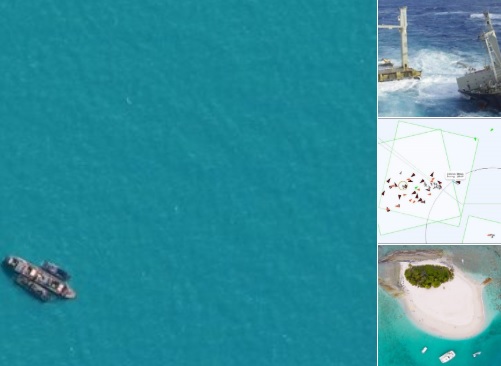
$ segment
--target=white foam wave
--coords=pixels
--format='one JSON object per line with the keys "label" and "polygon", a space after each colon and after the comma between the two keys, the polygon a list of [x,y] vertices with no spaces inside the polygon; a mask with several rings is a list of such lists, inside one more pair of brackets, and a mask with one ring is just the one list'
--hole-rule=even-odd
{"label": "white foam wave", "polygon": [[[451,99],[461,98],[457,88],[456,78],[463,75],[466,70],[457,63],[463,59],[458,54],[429,49],[423,49],[416,52],[409,62],[412,67],[422,71],[422,75],[421,80],[407,80],[378,83],[379,101],[387,106],[384,113],[388,115],[401,116],[409,115],[411,111],[403,109],[410,107],[408,105],[421,106],[425,109],[442,105],[449,105]],[[393,111],[388,112],[389,108]]]}
{"label": "white foam wave", "polygon": [[[481,13],[472,13],[474,14],[470,14],[470,18],[484,18],[484,15]],[[501,19],[501,14],[490,14],[490,18],[494,20],[495,19]]]}
{"label": "white foam wave", "polygon": [[436,16],[448,15],[461,14],[465,14],[469,12],[461,11],[446,11],[444,12],[437,12],[433,14]]}
{"label": "white foam wave", "polygon": [[455,54],[437,50],[423,49],[418,51],[413,58],[414,63],[415,67],[426,70],[426,74],[431,75],[457,75],[458,73],[457,62],[460,61],[460,57]]}
{"label": "white foam wave", "polygon": [[449,98],[457,93],[456,78],[464,74],[465,70],[456,63],[462,59],[458,55],[434,50],[429,50],[425,49],[417,52],[409,61],[410,65],[414,68],[422,71],[422,76],[421,80],[409,80],[381,83],[379,85],[380,97],[384,99],[394,93],[411,90],[415,90],[419,98],[425,102],[427,98],[431,100],[438,99]]}
{"label": "white foam wave", "polygon": [[501,112],[498,112],[490,110],[478,110],[480,111],[472,112],[460,112],[458,115],[458,117],[491,117],[499,115]]}
{"label": "white foam wave", "polygon": [[380,98],[385,98],[396,92],[403,92],[411,90],[416,88],[420,80],[407,79],[409,80],[394,81],[386,82],[378,84]]}

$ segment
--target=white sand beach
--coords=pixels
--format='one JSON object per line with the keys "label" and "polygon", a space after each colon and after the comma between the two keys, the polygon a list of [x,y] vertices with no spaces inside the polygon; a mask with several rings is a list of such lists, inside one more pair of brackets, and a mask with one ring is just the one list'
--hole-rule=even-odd
{"label": "white sand beach", "polygon": [[[405,279],[404,272],[410,264],[406,262],[401,262],[400,280],[403,285],[405,293],[403,301],[408,316],[418,327],[431,334],[449,339],[464,339],[472,337],[483,331],[487,325],[482,295],[483,286],[469,277],[455,266],[447,265],[454,268],[454,279],[436,288],[424,289],[412,285]],[[413,266],[425,264],[445,265],[438,260],[429,260],[420,262],[412,262]]]}

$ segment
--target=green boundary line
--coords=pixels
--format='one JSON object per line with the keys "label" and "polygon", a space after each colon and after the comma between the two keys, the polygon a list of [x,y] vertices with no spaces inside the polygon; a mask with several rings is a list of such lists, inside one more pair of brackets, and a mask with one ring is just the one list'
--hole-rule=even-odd
{"label": "green boundary line", "polygon": [[469,220],[470,218],[474,218],[479,220],[486,221],[501,225],[501,222],[496,221],[488,219],[475,216],[471,215],[469,215],[467,219],[466,226],[465,224],[465,229],[462,240],[462,243],[464,243],[464,239],[467,231]]}
{"label": "green boundary line", "polygon": [[498,224],[501,224],[501,222],[500,222],[493,220],[479,217],[471,215],[468,216],[470,217],[481,220],[491,222]]}
{"label": "green boundary line", "polygon": [[468,216],[465,228],[462,239],[461,243],[464,243],[464,240],[466,232],[467,229],[470,216]]}
{"label": "green boundary line", "polygon": [[455,226],[444,222],[445,221],[457,218],[459,218],[459,216],[455,217],[454,217],[442,220],[431,222],[426,223],[422,224],[407,228],[405,228],[381,234],[379,235],[383,236],[409,230],[428,225],[439,224],[443,224],[452,226],[456,227]]}
{"label": "green boundary line", "polygon": [[[461,217],[459,225],[461,224],[462,218],[464,211],[464,206],[466,205],[467,197],[467,196],[471,182],[473,176],[474,175],[470,173],[470,177],[468,180],[468,184],[465,195],[464,200],[463,208],[461,211]],[[475,151],[470,171],[470,172],[473,171],[474,162],[475,162],[478,149],[479,138],[478,140],[477,138],[476,143]]]}
{"label": "green boundary line", "polygon": [[[381,192],[384,190],[384,184],[386,181],[386,177],[388,174],[391,158],[393,155],[393,146],[394,148],[395,141],[393,141],[392,147],[390,152],[390,156],[388,160],[388,163],[385,175],[384,174],[382,189],[378,191]],[[396,138],[400,122],[398,122],[397,125],[395,132],[394,138]],[[380,207],[382,198],[382,196],[381,195],[377,207]]]}
{"label": "green boundary line", "polygon": [[398,120],[398,123],[403,123],[419,127],[424,128],[430,129],[434,129],[435,128],[431,127],[420,125],[410,122],[403,120]]}
{"label": "green boundary line", "polygon": [[[394,143],[392,146],[392,150],[388,164],[387,170],[383,183],[383,190],[384,188],[384,182],[386,182],[386,179],[388,175],[389,166],[391,163],[393,155]],[[441,133],[444,151],[446,156],[446,159],[450,170],[450,164],[448,160],[447,150],[444,142],[442,133]],[[382,196],[380,196],[380,199],[378,204],[378,208],[381,208],[381,204]],[[438,131],[442,132],[443,131],[439,129],[431,131],[430,131],[426,133]],[[457,191],[454,191],[455,193],[455,197],[456,203],[458,200],[456,192]],[[458,214],[461,215],[461,210],[459,206],[458,207]],[[416,216],[417,217],[422,218],[420,219],[428,220],[428,218],[427,218]],[[448,219],[443,219],[446,220]]]}
{"label": "green boundary line", "polygon": [[[431,129],[434,129],[431,127],[429,127],[416,124],[411,122],[400,120],[399,119],[398,123],[404,123],[415,126],[420,127]],[[456,133],[449,131],[443,131],[445,132],[458,135],[461,136],[470,138],[474,138],[473,136],[469,136]]]}
{"label": "green boundary line", "polygon": [[[400,229],[393,231],[383,232],[382,233],[380,224],[378,224],[379,229],[380,233],[380,236],[383,236],[391,234],[397,232],[399,232],[412,229],[419,227],[425,226],[428,224],[432,224],[439,223],[453,227],[459,227],[459,225],[455,225],[454,223],[449,223],[445,221],[447,221],[460,218],[460,216],[456,216],[454,217],[448,218],[440,220],[432,221],[428,221],[424,223],[414,226],[406,228]],[[394,214],[397,214],[407,216],[421,220],[427,220],[413,215],[400,212],[394,212]],[[380,210],[384,210],[386,209],[378,208]]]}
{"label": "green boundary line", "polygon": [[[447,163],[448,165],[449,171],[451,170],[451,166],[450,163],[446,146],[445,142],[444,137],[443,131],[441,131],[442,142],[443,142],[445,152],[446,156]],[[456,201],[458,208],[458,212],[460,216],[461,214],[461,208],[459,204],[459,199],[458,201],[457,193],[455,188],[455,184],[452,184]]]}
{"label": "green boundary line", "polygon": [[391,141],[395,142],[393,141],[401,140],[409,138],[414,137],[425,134],[431,133],[437,131],[443,131],[440,129],[435,129],[433,130],[424,132],[411,135],[403,137],[393,139],[393,140],[382,141],[377,144],[382,144],[387,143]]}
{"label": "green boundary line", "polygon": [[[401,215],[408,216],[414,218],[416,218],[422,220],[427,220],[428,223],[443,222],[441,221],[447,220],[451,220],[451,219],[459,217],[459,216],[452,217],[439,220],[429,220],[426,218],[424,218],[410,214],[402,212],[395,211],[391,211],[392,213]],[[381,211],[385,211],[385,208],[380,207],[376,208]],[[458,227],[456,225],[452,224],[447,224],[454,227]]]}
{"label": "green boundary line", "polygon": [[[424,126],[401,120],[398,120],[395,132],[394,139],[381,142],[379,144],[387,143],[391,141],[393,142],[383,184],[383,190],[384,188],[384,183],[388,174],[389,168],[393,154],[395,141],[410,137],[417,136],[432,132],[439,131],[441,132],[442,140],[447,162],[450,170],[450,162],[448,156],[447,148],[444,139],[444,133],[472,139],[476,142],[475,151],[470,171],[473,170],[473,166],[476,159],[476,155],[478,150],[478,146],[479,138],[475,139],[474,137],[456,133],[449,131],[445,131],[441,129],[434,129],[430,127]],[[393,212],[425,220],[427,220],[427,223],[391,232],[381,233],[380,225],[378,223],[378,228],[381,236],[412,229],[428,224],[439,223],[455,227],[459,227],[461,223],[467,196],[472,176],[470,174],[463,204],[460,205],[457,195],[456,187],[453,186],[456,199],[458,206],[459,216],[458,216],[436,221],[429,221],[428,218],[424,218],[400,212],[393,211]],[[426,132],[418,133],[400,138],[396,138],[401,123],[410,125],[430,130]],[[459,222],[458,225],[444,222],[455,218],[459,218]],[[380,207],[381,203],[382,197],[381,195],[378,205],[378,209],[385,209]]]}
{"label": "green boundary line", "polygon": [[474,139],[476,138],[474,136],[470,136],[456,133],[451,131],[444,131],[444,132],[455,135],[462,137]]}

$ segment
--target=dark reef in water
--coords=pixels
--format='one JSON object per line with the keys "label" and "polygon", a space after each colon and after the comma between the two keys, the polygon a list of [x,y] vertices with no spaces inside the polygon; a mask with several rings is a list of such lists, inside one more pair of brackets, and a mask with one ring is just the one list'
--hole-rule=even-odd
{"label": "dark reef in water", "polygon": [[394,297],[400,297],[403,293],[400,281],[400,262],[416,262],[420,261],[438,259],[444,256],[444,250],[397,250],[379,258],[378,278],[378,282],[381,288]]}
{"label": "dark reef in water", "polygon": [[389,294],[394,297],[397,298],[403,295],[404,291],[396,284],[391,283],[391,281],[380,278],[378,278],[378,282],[379,286],[383,289]]}
{"label": "dark reef in water", "polygon": [[379,263],[394,262],[405,262],[420,261],[436,259],[443,257],[445,251],[441,250],[402,250],[393,252],[383,257],[378,260]]}

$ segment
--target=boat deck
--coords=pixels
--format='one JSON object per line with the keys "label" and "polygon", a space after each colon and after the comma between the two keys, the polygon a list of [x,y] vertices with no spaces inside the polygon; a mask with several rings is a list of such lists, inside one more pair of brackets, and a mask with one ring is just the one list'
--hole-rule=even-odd
{"label": "boat deck", "polygon": [[57,277],[30,263],[18,257],[8,257],[4,262],[17,273],[24,276],[37,284],[42,286],[51,292],[61,297],[71,299],[76,297],[75,291],[66,283]]}
{"label": "boat deck", "polygon": [[407,68],[400,67],[396,68],[378,69],[378,81],[381,82],[398,80],[409,79],[419,79],[421,76],[421,71],[411,68]]}
{"label": "boat deck", "polygon": [[45,302],[49,301],[51,297],[50,293],[46,289],[32,281],[21,275],[18,275],[15,280],[16,283],[32,295],[42,301]]}

